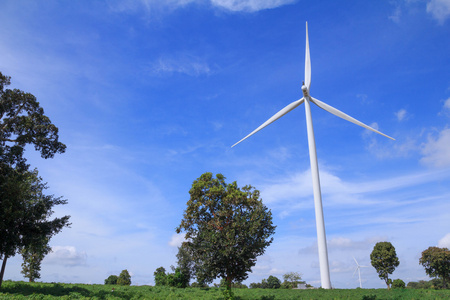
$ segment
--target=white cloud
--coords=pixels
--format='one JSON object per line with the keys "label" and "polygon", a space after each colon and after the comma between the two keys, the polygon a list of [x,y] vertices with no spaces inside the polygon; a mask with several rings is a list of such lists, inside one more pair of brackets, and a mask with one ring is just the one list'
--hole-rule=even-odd
{"label": "white cloud", "polygon": [[409,117],[409,116],[406,110],[404,109],[400,109],[399,111],[395,113],[396,116],[398,121],[403,121],[408,119]]}
{"label": "white cloud", "polygon": [[450,145],[450,127],[441,131],[437,139],[430,137],[428,141],[424,146],[421,153],[425,156],[421,160],[422,163],[431,167],[444,168],[450,166],[450,157],[449,153]]}
{"label": "white cloud", "polygon": [[173,247],[180,247],[185,240],[185,235],[183,234],[173,234],[170,241],[169,240],[169,245]]}
{"label": "white cloud", "polygon": [[439,240],[438,245],[438,247],[443,248],[445,247],[446,248],[450,249],[450,233],[449,233],[447,234],[443,237],[443,238]]}
{"label": "white cloud", "polygon": [[252,12],[266,9],[270,9],[274,8],[295,2],[295,0],[211,0],[212,4],[226,9],[232,11],[243,11]]}
{"label": "white cloud", "polygon": [[50,264],[54,264],[68,266],[75,266],[86,265],[87,254],[83,251],[79,251],[73,246],[54,246],[49,254],[44,259],[43,263]]}
{"label": "white cloud", "polygon": [[450,15],[450,0],[432,0],[427,3],[426,10],[429,13],[442,25]]}
{"label": "white cloud", "polygon": [[181,55],[177,57],[161,57],[151,65],[150,70],[153,73],[157,75],[162,75],[166,74],[179,73],[191,76],[198,76],[206,74],[207,75],[211,73],[211,69],[208,64],[201,59],[197,57],[188,55]]}
{"label": "white cloud", "polygon": [[275,8],[295,2],[297,0],[167,0],[163,1],[159,0],[143,0],[139,1],[129,0],[110,0],[108,4],[111,11],[120,12],[136,12],[143,9],[146,13],[163,12],[169,12],[190,4],[199,4],[210,3],[212,6],[222,8],[234,12],[253,12],[262,10]]}

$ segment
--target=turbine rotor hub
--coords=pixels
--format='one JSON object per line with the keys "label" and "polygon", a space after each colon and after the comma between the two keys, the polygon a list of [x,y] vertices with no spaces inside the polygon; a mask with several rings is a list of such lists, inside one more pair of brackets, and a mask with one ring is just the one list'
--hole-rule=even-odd
{"label": "turbine rotor hub", "polygon": [[308,89],[306,85],[303,85],[302,88],[303,96],[306,97],[304,98],[309,97],[309,93]]}

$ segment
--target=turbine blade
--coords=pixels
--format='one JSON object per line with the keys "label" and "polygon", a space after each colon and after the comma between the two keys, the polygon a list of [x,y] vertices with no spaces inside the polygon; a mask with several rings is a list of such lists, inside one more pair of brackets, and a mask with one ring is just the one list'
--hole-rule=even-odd
{"label": "turbine blade", "polygon": [[311,81],[311,70],[310,51],[309,46],[308,29],[308,25],[306,21],[306,41],[305,60],[305,85],[307,86],[308,90],[310,89]]}
{"label": "turbine blade", "polygon": [[352,256],[354,260],[357,265],[358,267],[359,265],[355,257],[353,256]]}
{"label": "turbine blade", "polygon": [[353,278],[355,274],[358,269],[359,268],[356,268],[352,276]]}
{"label": "turbine blade", "polygon": [[323,109],[343,119],[351,122],[355,124],[370,130],[386,137],[392,140],[396,140],[395,139],[371,127],[361,122],[331,106],[315,98],[311,97],[310,96],[311,101],[318,106]]}
{"label": "turbine blade", "polygon": [[295,101],[288,105],[278,112],[265,122],[256,129],[231,147],[233,147],[240,143],[265,127],[269,125],[280,118],[300,105],[304,102],[304,98],[298,99],[300,100]]}

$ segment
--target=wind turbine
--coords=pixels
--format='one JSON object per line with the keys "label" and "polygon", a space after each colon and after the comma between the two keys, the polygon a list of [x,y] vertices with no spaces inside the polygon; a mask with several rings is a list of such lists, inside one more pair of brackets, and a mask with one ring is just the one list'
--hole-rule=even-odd
{"label": "wind turbine", "polygon": [[311,74],[311,68],[308,33],[308,25],[306,21],[306,43],[305,66],[305,80],[302,86],[303,97],[291,103],[278,112],[256,129],[238,142],[231,147],[233,147],[283,116],[305,102],[305,109],[309,150],[312,179],[313,181],[313,190],[315,207],[316,225],[318,241],[319,262],[322,288],[330,289],[331,287],[325,229],[321,195],[319,175],[316,148],[310,106],[311,102],[323,109],[343,119],[394,140],[392,137],[388,136],[373,128],[357,120],[329,105],[310,96]]}
{"label": "wind turbine", "polygon": [[353,275],[354,276],[357,270],[358,272],[359,278],[360,288],[362,288],[361,275],[360,268],[364,267],[368,267],[369,266],[365,266],[359,265],[359,264],[355,258],[354,256],[353,259],[354,259],[357,266],[357,267],[354,272]]}

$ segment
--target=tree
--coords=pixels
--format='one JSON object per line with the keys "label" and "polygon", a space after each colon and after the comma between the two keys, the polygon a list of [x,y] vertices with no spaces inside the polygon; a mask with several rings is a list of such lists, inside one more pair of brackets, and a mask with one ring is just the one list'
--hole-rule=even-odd
{"label": "tree", "polygon": [[[45,220],[52,214],[51,209],[53,205],[64,204],[65,200],[51,196],[46,196],[41,193],[43,188],[40,178],[36,175],[37,171],[29,172],[29,167],[23,155],[27,145],[34,145],[35,150],[39,151],[43,158],[51,158],[57,153],[64,153],[66,146],[58,140],[58,129],[44,113],[43,109],[33,95],[17,89],[6,89],[10,84],[10,77],[3,75],[0,71],[0,216],[0,258],[3,259],[0,274],[0,288],[2,282],[7,259],[14,255],[36,238],[50,237],[60,231],[64,226],[68,226],[68,216],[50,221]],[[41,213],[46,210],[45,214]]]}
{"label": "tree", "polygon": [[399,279],[396,279],[392,281],[392,288],[395,289],[404,289],[405,287],[405,282],[403,280]]}
{"label": "tree", "polygon": [[131,276],[127,270],[125,269],[126,270],[122,270],[118,277],[117,282],[118,285],[131,285]]}
{"label": "tree", "polygon": [[306,283],[303,281],[301,281],[301,274],[297,272],[290,272],[283,275],[284,282],[283,280],[282,287],[285,288],[290,289],[295,288],[301,283]]}
{"label": "tree", "polygon": [[44,236],[34,242],[27,245],[20,252],[23,258],[22,269],[21,273],[24,274],[24,277],[29,279],[29,282],[34,282],[35,280],[40,278],[41,263],[45,256],[47,254],[51,251],[51,247],[48,245],[49,239],[48,237]]}
{"label": "tree", "polygon": [[116,285],[118,280],[118,276],[116,275],[110,275],[106,280],[105,278],[104,284],[107,285]]}
{"label": "tree", "polygon": [[192,260],[192,256],[190,253],[186,243],[182,243],[181,247],[178,247],[178,252],[176,256],[177,258],[177,267],[183,275],[188,285],[191,279],[194,275],[194,261]]}
{"label": "tree", "polygon": [[248,273],[255,264],[257,256],[262,255],[273,239],[269,237],[274,234],[275,228],[272,223],[272,214],[262,203],[259,191],[248,185],[242,188],[238,187],[236,182],[229,184],[225,183],[225,177],[221,174],[217,174],[215,179],[211,173],[204,173],[194,182],[189,192],[190,197],[180,225],[176,229],[177,233],[185,231],[186,245],[191,254],[194,264],[195,275],[206,282],[210,282],[217,277],[225,278],[227,282],[227,290],[231,290],[231,282],[236,281],[242,281],[248,278]]}
{"label": "tree", "polygon": [[158,267],[154,273],[154,276],[155,286],[163,286],[167,285],[167,276],[165,272],[165,268],[161,267]]}
{"label": "tree", "polygon": [[189,282],[187,278],[180,268],[175,268],[173,269],[174,273],[171,273],[167,274],[166,279],[168,287],[169,286],[179,288],[186,288],[189,284]]}
{"label": "tree", "polygon": [[281,287],[281,282],[277,277],[270,275],[267,280],[268,288],[273,289],[277,289]]}
{"label": "tree", "polygon": [[450,280],[450,251],[448,248],[430,247],[423,251],[419,262],[425,269],[426,274],[430,276],[442,279],[444,290],[447,286],[447,281]]}
{"label": "tree", "polygon": [[[56,205],[66,204],[68,200],[65,200],[60,197],[56,198],[52,195],[45,195],[44,192],[47,188],[47,184],[42,182],[42,178],[38,176],[37,170],[30,172],[23,172],[19,173],[11,168],[5,167],[0,170],[0,210],[2,214],[0,221],[0,253],[3,259],[0,277],[0,287],[2,280],[6,263],[8,257],[14,256],[18,252],[24,249],[25,257],[35,251],[39,251],[41,257],[46,254],[48,250],[46,242],[54,235],[61,231],[63,227],[69,226],[69,216],[65,216],[60,218],[49,219],[53,213],[52,208]],[[32,274],[30,273],[28,278],[35,278],[36,273]],[[31,269],[37,270],[35,264]]]}
{"label": "tree", "polygon": [[375,246],[370,256],[372,265],[376,270],[380,278],[384,280],[387,285],[388,289],[390,289],[391,280],[388,276],[394,272],[395,268],[399,265],[399,261],[394,247],[390,242],[378,242]]}

